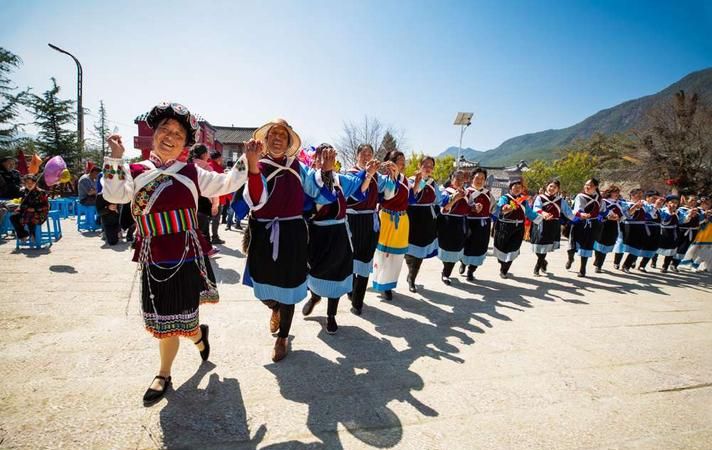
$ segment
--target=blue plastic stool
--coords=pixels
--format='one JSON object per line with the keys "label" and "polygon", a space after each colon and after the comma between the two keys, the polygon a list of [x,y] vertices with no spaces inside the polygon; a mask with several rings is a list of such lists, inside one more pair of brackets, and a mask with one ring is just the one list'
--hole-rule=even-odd
{"label": "blue plastic stool", "polygon": [[63,198],[63,200],[66,204],[69,216],[76,216],[77,214],[77,208],[76,206],[78,202],[78,197],[65,197],[67,198]]}
{"label": "blue plastic stool", "polygon": [[49,230],[51,239],[55,242],[62,238],[61,219],[61,214],[59,210],[50,210],[48,213],[47,223],[49,224]]}
{"label": "blue plastic stool", "polygon": [[78,231],[96,231],[100,229],[100,225],[96,223],[96,219],[97,211],[95,206],[91,205],[83,205],[77,201],[75,205],[77,209],[77,227]]}
{"label": "blue plastic stool", "polygon": [[9,236],[10,233],[15,234],[13,226],[10,220],[10,217],[13,213],[9,211],[6,211],[5,215],[4,215],[0,224],[0,236],[5,237]]}
{"label": "blue plastic stool", "polygon": [[51,210],[57,210],[59,213],[61,218],[68,218],[70,213],[69,212],[69,204],[66,200],[61,198],[56,198],[58,199],[53,199],[49,201]]}
{"label": "blue plastic stool", "polygon": [[[48,248],[52,246],[52,242],[49,221],[45,221],[44,224],[35,227],[35,239],[34,243],[29,239],[25,241],[16,238],[16,249],[29,248],[35,249]],[[46,231],[42,229],[43,226],[46,227]]]}

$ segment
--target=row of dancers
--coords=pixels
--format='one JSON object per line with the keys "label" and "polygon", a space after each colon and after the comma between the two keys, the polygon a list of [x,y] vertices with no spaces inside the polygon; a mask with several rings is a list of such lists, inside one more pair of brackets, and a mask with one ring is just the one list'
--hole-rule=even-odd
{"label": "row of dancers", "polygon": [[[245,145],[245,152],[228,173],[210,172],[187,160],[187,149],[195,142],[199,122],[183,105],[165,102],[155,106],[145,118],[154,132],[150,158],[132,165],[123,160],[124,149],[120,135],[109,136],[110,157],[105,158],[102,177],[103,195],[110,203],[129,204],[138,229],[133,259],[141,268],[141,303],[145,328],[159,341],[160,369],[143,397],[146,407],[159,401],[171,383],[171,369],[182,337],[192,340],[204,361],[210,356],[209,325],[200,322],[199,305],[219,302],[216,280],[208,256],[211,246],[199,230],[197,211],[198,198],[225,195],[243,188],[243,198],[250,210],[244,245],[247,256],[243,281],[253,288],[254,296],[270,309],[269,331],[277,336],[271,356],[275,363],[287,357],[289,335],[296,305],[311,294],[302,311],[310,316],[323,298],[327,299],[326,332],[337,333],[336,315],[340,298],[349,295],[353,313],[361,315],[370,277],[372,288],[391,301],[404,260],[408,268],[408,288],[416,292],[416,279],[423,260],[437,255],[443,262],[442,281],[449,285],[454,266],[461,261],[470,279],[485,260],[491,231],[494,226],[494,252],[504,279],[520,251],[526,218],[533,222],[532,238],[538,258],[536,272],[547,270],[546,254],[560,247],[560,219],[567,216],[572,222],[571,241],[582,262],[580,274],[585,275],[586,260],[596,251],[605,254],[618,238],[607,231],[596,237],[601,224],[624,222],[623,244],[629,253],[643,249],[644,242],[631,236],[651,228],[638,217],[638,211],[652,212],[651,208],[603,199],[596,180],[589,179],[571,207],[560,197],[558,181],[551,182],[531,206],[526,200],[521,179],[511,181],[508,192],[496,201],[485,185],[486,171],[476,168],[470,181],[461,170],[454,173],[449,187],[441,188],[432,177],[435,159],[424,157],[415,176],[405,177],[405,155],[399,151],[390,152],[383,162],[375,161],[371,145],[360,145],[356,165],[344,173],[336,172],[336,150],[329,144],[321,144],[312,155],[303,155],[299,136],[284,119],[277,119],[260,127]],[[690,213],[680,222],[681,226],[689,222]]]}

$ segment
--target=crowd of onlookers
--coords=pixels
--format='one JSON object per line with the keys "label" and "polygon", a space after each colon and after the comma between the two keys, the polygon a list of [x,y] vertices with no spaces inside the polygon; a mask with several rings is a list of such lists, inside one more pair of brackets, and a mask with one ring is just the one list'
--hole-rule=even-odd
{"label": "crowd of onlookers", "polygon": [[[85,173],[73,181],[58,183],[52,186],[47,186],[41,173],[22,175],[16,168],[16,161],[14,157],[5,157],[0,159],[0,223],[7,213],[16,235],[21,240],[34,239],[36,227],[44,223],[50,208],[48,200],[60,197],[75,197],[81,205],[96,208],[96,223],[101,225],[102,236],[108,245],[116,245],[124,235],[127,242],[133,242],[136,227],[131,213],[130,204],[121,205],[108,202],[103,198],[101,184],[102,170],[97,166],[89,163]],[[219,234],[220,225],[226,225],[226,230],[241,230],[240,218],[235,217],[235,212],[230,206],[235,195],[227,195],[213,198],[199,197],[198,214],[200,230],[211,244],[224,244]],[[191,149],[190,157],[193,162],[204,170],[222,172],[232,169],[233,162],[229,161],[225,165],[222,154],[218,151],[209,151],[205,145],[199,144]],[[217,252],[218,248],[214,247],[211,253]],[[241,199],[241,191],[236,196]]]}

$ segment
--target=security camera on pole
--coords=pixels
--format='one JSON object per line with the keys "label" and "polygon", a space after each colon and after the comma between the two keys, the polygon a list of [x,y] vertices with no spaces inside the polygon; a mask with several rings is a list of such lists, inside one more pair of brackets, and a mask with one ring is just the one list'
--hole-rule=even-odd
{"label": "security camera on pole", "polygon": [[457,159],[455,163],[455,168],[459,168],[461,164],[462,143],[462,139],[466,128],[470,126],[473,117],[473,113],[469,112],[459,112],[456,117],[453,125],[460,125],[461,127],[460,138],[458,150],[458,154]]}

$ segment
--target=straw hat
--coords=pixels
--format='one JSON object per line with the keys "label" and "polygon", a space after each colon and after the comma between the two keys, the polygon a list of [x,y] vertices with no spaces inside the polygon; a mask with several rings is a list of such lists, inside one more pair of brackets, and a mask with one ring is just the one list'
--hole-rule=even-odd
{"label": "straw hat", "polygon": [[267,151],[266,138],[269,131],[273,126],[281,126],[286,129],[289,135],[289,145],[285,152],[288,157],[292,157],[298,153],[301,147],[301,140],[299,136],[292,128],[285,119],[277,118],[262,126],[253,133],[253,139],[261,141],[265,144],[265,151]]}

